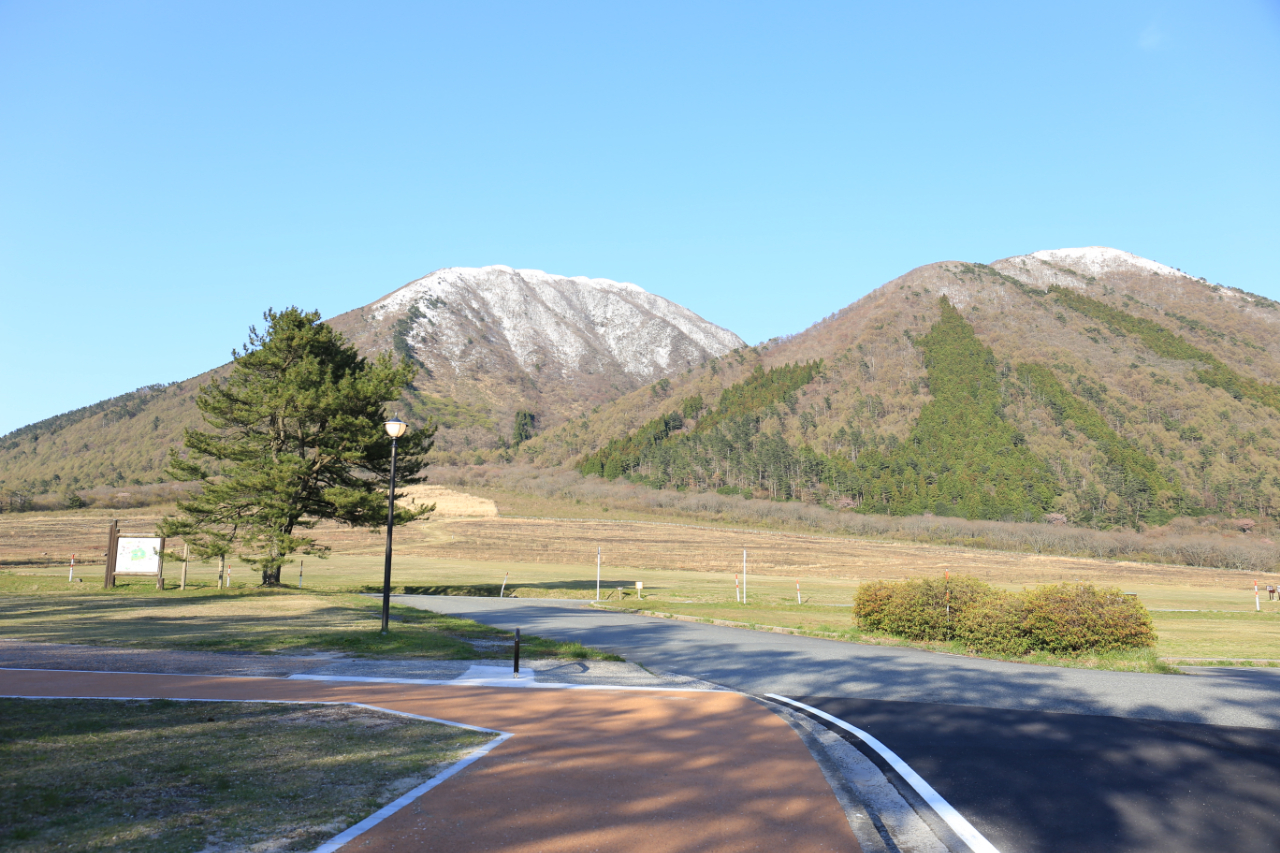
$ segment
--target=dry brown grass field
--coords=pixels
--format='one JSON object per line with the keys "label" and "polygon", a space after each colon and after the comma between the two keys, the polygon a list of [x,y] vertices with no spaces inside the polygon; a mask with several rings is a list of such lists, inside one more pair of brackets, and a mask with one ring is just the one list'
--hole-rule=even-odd
{"label": "dry brown grass field", "polygon": [[[576,504],[492,493],[479,498],[434,487],[416,498],[436,502],[440,510],[432,520],[396,530],[394,583],[399,588],[495,593],[505,579],[507,593],[525,597],[595,598],[596,551],[601,552],[603,595],[611,605],[637,606],[635,581],[644,582],[645,609],[816,631],[844,629],[850,625],[849,605],[860,582],[966,573],[1005,588],[1078,580],[1135,592],[1152,611],[1161,637],[1158,654],[1172,658],[1280,660],[1280,604],[1262,595],[1262,614],[1254,613],[1253,580],[1276,583],[1276,576],[1215,569],[982,550],[668,522]],[[150,533],[166,507],[110,512],[91,511],[0,515],[0,568],[43,582],[66,577],[69,555],[76,552],[83,590],[100,583],[106,527],[111,517],[119,517],[124,532]],[[383,534],[326,524],[316,529],[319,540],[333,550],[328,559],[304,558],[303,588],[346,591],[380,587]],[[193,561],[188,572],[192,586],[213,585],[215,567]],[[736,601],[734,574],[741,574],[743,549],[748,552],[748,605]],[[235,586],[253,585],[258,579],[250,567],[232,563]],[[567,516],[573,512],[594,518],[511,518],[512,513]],[[297,565],[285,569],[286,582],[297,585]],[[168,564],[165,575],[176,581],[180,566]],[[795,605],[797,582],[803,604]]]}

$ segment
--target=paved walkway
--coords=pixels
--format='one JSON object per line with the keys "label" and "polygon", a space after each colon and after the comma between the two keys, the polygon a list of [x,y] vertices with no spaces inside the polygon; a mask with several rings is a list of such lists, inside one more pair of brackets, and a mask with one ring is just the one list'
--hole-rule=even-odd
{"label": "paved walkway", "polygon": [[506,851],[510,853],[586,853],[590,851],[856,851],[860,849],[841,806],[806,747],[783,720],[745,695],[718,691],[539,690],[447,685],[435,686],[190,675],[0,670],[0,695],[36,697],[112,697],[356,702],[510,732],[513,736],[472,765],[348,844],[344,851]]}

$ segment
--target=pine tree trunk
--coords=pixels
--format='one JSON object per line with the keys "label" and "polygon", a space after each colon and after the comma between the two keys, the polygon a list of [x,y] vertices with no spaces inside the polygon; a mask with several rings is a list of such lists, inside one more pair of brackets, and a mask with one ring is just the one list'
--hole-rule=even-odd
{"label": "pine tree trunk", "polygon": [[280,585],[281,571],[281,567],[278,566],[273,568],[265,568],[262,572],[262,585],[272,587]]}

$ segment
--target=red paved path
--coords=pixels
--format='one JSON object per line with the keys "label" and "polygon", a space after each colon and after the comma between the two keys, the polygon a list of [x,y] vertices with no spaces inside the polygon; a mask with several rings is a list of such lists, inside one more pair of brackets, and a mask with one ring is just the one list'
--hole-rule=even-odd
{"label": "red paved path", "polygon": [[515,735],[471,766],[344,847],[347,851],[502,851],[532,853],[723,851],[860,851],[842,810],[808,750],[785,722],[745,696],[724,692],[649,692],[365,684],[194,676],[0,671],[0,695],[352,701],[511,732]]}

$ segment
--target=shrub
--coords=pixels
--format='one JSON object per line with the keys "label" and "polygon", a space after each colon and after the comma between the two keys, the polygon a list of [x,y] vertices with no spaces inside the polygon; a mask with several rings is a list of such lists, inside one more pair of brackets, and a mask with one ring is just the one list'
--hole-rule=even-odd
{"label": "shrub", "polygon": [[892,582],[880,580],[862,584],[857,588],[853,608],[854,619],[862,627],[876,631],[888,631],[885,617],[894,596],[895,588],[899,585]]}
{"label": "shrub", "polygon": [[1032,648],[1059,654],[1071,654],[1089,651],[1109,651],[1153,646],[1156,640],[1154,628],[1146,608],[1133,597],[1126,596],[1117,588],[1097,588],[1090,584],[1065,583],[1037,588],[1023,593],[1024,626]]}
{"label": "shrub", "polygon": [[[854,615],[861,627],[913,640],[957,640],[973,651],[1020,656],[1037,651],[1068,655],[1154,646],[1156,635],[1149,615],[1140,602],[1113,588],[1098,589],[1089,584],[1062,583],[1019,593],[1004,593],[973,577],[957,576],[948,583],[941,579],[912,580],[899,582],[877,581],[860,586],[855,599]],[[946,589],[950,588],[950,614],[947,618]]]}
{"label": "shrub", "polygon": [[[949,640],[952,625],[966,609],[999,595],[998,591],[978,579],[966,576],[958,576],[951,579],[926,579],[897,582],[878,581],[860,586],[855,599],[854,612],[860,625],[869,629],[882,631],[913,640]],[[948,591],[950,607],[948,612]]]}
{"label": "shrub", "polygon": [[1015,594],[1001,593],[985,600],[968,609],[956,619],[953,629],[953,637],[971,650],[1003,655],[1018,656],[1027,654],[1034,650],[1031,639],[1025,629],[1026,608],[1023,596]]}

